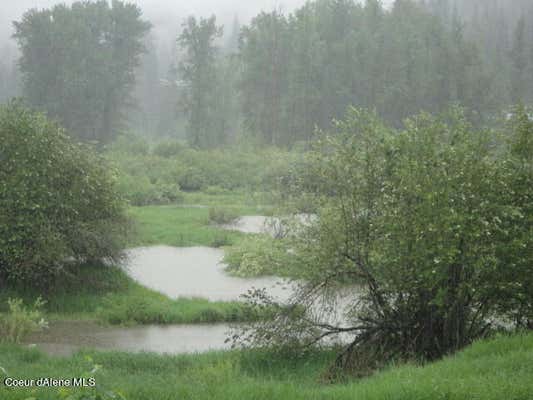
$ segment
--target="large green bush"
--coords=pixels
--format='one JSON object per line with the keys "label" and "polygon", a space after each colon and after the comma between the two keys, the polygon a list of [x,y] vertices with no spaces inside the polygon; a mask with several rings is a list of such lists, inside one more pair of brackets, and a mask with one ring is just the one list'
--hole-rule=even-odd
{"label": "large green bush", "polygon": [[[521,113],[512,130],[505,133],[510,145],[505,145],[499,133],[474,129],[458,109],[437,118],[423,113],[406,121],[404,130],[398,131],[386,127],[374,113],[353,109],[332,133],[323,135],[309,158],[307,170],[291,181],[297,185],[290,190],[292,196],[299,192],[306,201],[311,200],[318,217],[297,235],[288,238],[294,261],[292,266],[305,283],[293,300],[310,311],[297,319],[284,310],[274,319],[243,333],[245,340],[254,340],[262,345],[283,343],[297,336],[307,344],[328,336],[352,334],[351,344],[339,358],[339,365],[349,367],[370,353],[380,361],[410,357],[433,359],[462,348],[504,322],[511,327],[508,316],[512,316],[516,326],[533,326],[532,233],[531,217],[533,204],[532,143],[533,125],[525,113]],[[347,318],[332,324],[328,318],[329,310],[341,308]],[[240,268],[238,254],[230,254],[226,261]],[[256,257],[254,261],[260,265],[273,263],[267,258]],[[335,295],[344,288],[342,302]],[[260,293],[251,300],[263,301]]]}
{"label": "large green bush", "polygon": [[44,115],[32,112],[16,102],[0,108],[0,282],[22,283],[36,285],[45,285],[47,280],[60,270],[62,265],[67,262],[118,258],[122,245],[121,240],[126,226],[122,200],[115,189],[115,178],[102,158],[86,145],[73,143],[57,124],[48,120]]}

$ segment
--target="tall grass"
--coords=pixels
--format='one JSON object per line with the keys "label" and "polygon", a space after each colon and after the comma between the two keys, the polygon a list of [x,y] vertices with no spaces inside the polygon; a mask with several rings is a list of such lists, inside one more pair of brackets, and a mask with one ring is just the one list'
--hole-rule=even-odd
{"label": "tall grass", "polygon": [[[477,343],[460,353],[435,363],[422,366],[417,365],[391,366],[386,370],[366,379],[349,381],[341,384],[324,384],[321,378],[325,369],[334,358],[334,352],[317,352],[298,359],[259,351],[218,353],[174,356],[148,354],[102,353],[83,352],[69,358],[50,358],[36,351],[12,346],[0,346],[1,365],[13,376],[24,377],[52,376],[61,377],[77,376],[87,370],[87,354],[102,368],[96,375],[98,384],[125,395],[130,400],[178,399],[191,400],[211,399],[224,400],[244,399],[275,400],[345,400],[361,399],[370,400],[502,400],[527,400],[533,397],[533,334],[497,338]],[[0,384],[0,399],[17,400],[32,396],[40,400],[55,399],[53,392],[48,389],[26,390],[9,390]]]}

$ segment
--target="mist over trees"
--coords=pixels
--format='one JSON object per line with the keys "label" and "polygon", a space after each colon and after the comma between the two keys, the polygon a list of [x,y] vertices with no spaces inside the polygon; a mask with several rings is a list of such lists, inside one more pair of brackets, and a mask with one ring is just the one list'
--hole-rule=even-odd
{"label": "mist over trees", "polygon": [[[0,141],[0,288],[19,285],[46,288],[59,276],[66,276],[67,268],[119,262],[125,246],[152,245],[230,247],[227,272],[243,278],[281,277],[291,284],[286,302],[270,298],[266,289],[249,290],[237,305],[246,319],[207,309],[189,320],[239,322],[233,344],[265,348],[268,357],[278,351],[285,357],[327,344],[330,354],[342,347],[335,366],[365,374],[399,361],[432,361],[456,352],[493,332],[533,330],[533,5],[531,1],[475,0],[397,0],[385,6],[380,0],[311,0],[290,13],[279,9],[262,11],[244,24],[237,14],[226,30],[216,16],[182,15],[170,29],[154,29],[139,7],[125,0],[84,0],[28,11],[14,25],[13,39],[20,51],[0,58],[0,104]],[[163,296],[145,303],[141,290],[122,305],[118,322],[170,323],[187,321],[165,305]],[[273,217],[254,236],[221,230],[236,227],[251,210]],[[144,238],[128,240],[130,215]],[[114,298],[107,298],[90,312],[99,314]]]}
{"label": "mist over trees", "polygon": [[[221,147],[245,137],[270,145],[289,146],[309,140],[317,128],[327,128],[333,119],[342,117],[349,106],[374,108],[389,124],[399,127],[405,118],[420,111],[436,112],[453,104],[465,106],[469,120],[477,124],[490,124],[512,104],[533,102],[533,10],[529,1],[421,1],[399,0],[387,6],[376,0],[318,0],[309,2],[289,14],[279,10],[262,12],[242,26],[237,15],[225,30],[216,20],[192,17],[175,22],[176,28],[157,32],[181,32],[169,38],[151,34],[139,8],[116,1],[111,4],[102,0],[27,12],[21,21],[15,24],[15,37],[20,49],[19,72],[8,58],[0,63],[0,99],[6,100],[21,91],[29,104],[60,120],[68,130],[81,139],[108,143],[119,132],[131,130],[144,135],[160,135],[186,138],[194,147]],[[161,52],[161,43],[173,43],[169,49]],[[17,87],[17,74],[23,79]]]}
{"label": "mist over trees", "polygon": [[15,23],[15,37],[21,50],[19,64],[23,79],[23,93],[29,104],[59,120],[67,130],[81,139],[105,143],[111,141],[123,119],[123,113],[131,98],[131,91],[135,83],[135,69],[139,62],[139,56],[143,50],[142,39],[151,25],[141,19],[141,10],[133,5],[114,0],[111,5],[107,1],[87,2],[76,2],[72,6],[58,5],[49,10],[31,10],[24,14],[22,21]]}

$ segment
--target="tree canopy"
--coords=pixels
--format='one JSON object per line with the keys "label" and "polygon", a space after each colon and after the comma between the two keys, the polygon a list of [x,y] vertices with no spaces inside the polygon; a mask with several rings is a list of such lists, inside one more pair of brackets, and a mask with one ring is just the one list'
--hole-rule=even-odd
{"label": "tree canopy", "polygon": [[137,6],[117,0],[111,2],[100,0],[95,2],[77,1],[70,6],[58,5],[50,9],[40,10],[33,9],[25,13],[21,21],[14,23],[15,29],[14,37],[18,43],[22,54],[19,64],[23,79],[23,93],[29,104],[61,122],[68,132],[79,139],[104,143],[111,141],[123,121],[122,114],[131,100],[130,94],[135,82],[135,69],[139,62],[139,57],[143,50],[143,37],[151,26],[141,19],[141,11]]}

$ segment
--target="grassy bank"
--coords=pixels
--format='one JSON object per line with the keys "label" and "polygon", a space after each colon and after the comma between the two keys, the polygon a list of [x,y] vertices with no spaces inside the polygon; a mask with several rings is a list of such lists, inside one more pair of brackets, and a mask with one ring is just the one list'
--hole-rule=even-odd
{"label": "grassy bank", "polygon": [[[204,299],[180,299],[174,300],[134,282],[122,269],[97,266],[70,267],[52,286],[47,285],[41,289],[8,289],[0,291],[0,312],[7,308],[7,298],[21,297],[27,304],[32,304],[39,295],[46,301],[45,311],[49,319],[88,319],[115,324],[151,324],[222,322],[233,322],[249,320],[255,317],[238,302],[210,302]],[[254,201],[246,199],[243,194],[233,193],[212,195],[198,192],[186,194],[186,199],[189,206],[156,206],[132,207],[129,211],[135,227],[129,246],[133,247],[155,245],[220,247],[236,243],[244,237],[242,233],[222,230],[209,222],[209,207],[220,206],[229,209],[237,216],[258,214],[268,212],[268,208],[254,205]],[[194,204],[204,207],[192,206]]]}
{"label": "grassy bank", "polygon": [[218,247],[232,244],[242,235],[236,232],[226,231],[209,224],[208,216],[209,212],[207,208],[195,208],[175,206],[148,206],[131,208],[130,214],[135,222],[135,234],[133,240],[129,243],[133,247],[155,245],[165,245],[181,247],[200,246]]}
{"label": "grassy bank", "polygon": [[[61,377],[80,376],[92,369],[95,362],[103,367],[95,375],[99,386],[119,392],[131,400],[174,399],[307,399],[424,400],[446,399],[451,400],[481,399],[486,400],[524,400],[533,399],[533,335],[525,336],[502,337],[478,343],[456,355],[430,365],[393,367],[370,378],[339,384],[325,385],[321,379],[326,367],[333,357],[332,353],[317,353],[301,359],[287,358],[256,352],[213,353],[200,355],[162,356],[147,354],[103,353],[80,353],[70,358],[50,358],[33,349],[24,349],[14,346],[0,346],[0,364],[12,377],[25,378],[46,376]],[[0,399],[17,400],[32,397],[41,400],[58,398],[56,389],[8,389],[0,383]]]}
{"label": "grassy bank", "polygon": [[[180,247],[199,246],[219,247],[233,244],[244,236],[242,233],[223,230],[210,223],[209,218],[209,207],[175,206],[145,206],[130,208],[130,214],[135,222],[135,233],[130,243],[131,247],[153,245],[167,245]],[[189,196],[198,196],[197,203],[203,205],[220,201],[217,205],[231,209],[236,216],[252,215],[263,215],[271,210],[267,208],[239,203],[230,203],[222,196],[212,196],[196,193]]]}
{"label": "grassy bank", "polygon": [[231,322],[249,320],[256,317],[237,302],[212,302],[202,299],[180,299],[174,300],[138,284],[119,268],[100,266],[79,266],[70,268],[67,274],[46,290],[31,290],[13,289],[3,290],[0,294],[0,311],[5,310],[8,297],[20,297],[28,304],[32,304],[37,297],[40,296],[46,301],[45,310],[49,319],[88,319],[115,324],[148,324],[153,323],[160,324],[214,322]]}

